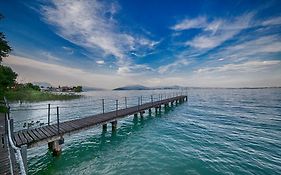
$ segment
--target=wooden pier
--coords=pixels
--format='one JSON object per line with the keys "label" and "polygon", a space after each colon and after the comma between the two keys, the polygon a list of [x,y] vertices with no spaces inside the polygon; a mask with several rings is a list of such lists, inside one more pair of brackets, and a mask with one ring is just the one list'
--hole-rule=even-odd
{"label": "wooden pier", "polygon": [[[87,129],[99,124],[104,124],[111,123],[113,128],[116,127],[117,121],[118,118],[122,118],[127,116],[140,113],[141,116],[145,111],[153,108],[157,111],[162,105],[166,106],[170,103],[172,105],[177,102],[179,103],[187,100],[187,96],[179,96],[170,98],[158,101],[146,103],[141,105],[136,106],[117,110],[109,112],[86,117],[85,118],[77,119],[56,124],[49,125],[37,128],[29,129],[15,132],[13,137],[15,142],[16,146],[20,147],[22,145],[27,145],[28,148],[44,143],[49,143],[61,139],[62,136],[66,134],[70,134],[79,132],[81,130]],[[105,125],[104,128],[105,130]]]}
{"label": "wooden pier", "polygon": [[[104,112],[104,100],[102,100],[102,113],[78,119],[62,122],[59,121],[59,109],[57,106],[57,120],[56,124],[50,124],[43,126],[35,128],[31,128],[22,130],[15,132],[11,132],[11,139],[13,144],[16,149],[19,148],[22,156],[22,160],[21,167],[26,167],[21,169],[27,171],[27,160],[26,153],[27,149],[32,147],[44,144],[48,144],[49,149],[53,152],[53,155],[59,155],[61,152],[61,146],[64,142],[63,136],[73,134],[93,127],[97,125],[102,125],[102,130],[105,131],[107,130],[107,125],[111,123],[112,132],[116,131],[117,127],[117,120],[124,117],[131,115],[138,116],[142,117],[146,110],[151,114],[153,108],[155,111],[155,113],[160,113],[162,108],[166,109],[171,106],[182,103],[188,100],[188,97],[185,95],[178,95],[170,98],[162,99],[162,96],[158,101],[154,101],[151,97],[151,101],[143,104],[138,101],[138,105],[131,107],[127,107],[127,100],[125,97],[125,108],[121,109],[118,109],[118,102],[116,99],[116,109],[112,111],[108,112]],[[5,159],[10,156],[6,155],[7,151],[1,148],[0,152],[1,160],[6,163],[3,165],[1,161],[1,170],[0,174],[5,174],[5,172],[8,172],[8,167],[16,167],[9,164],[9,161]],[[13,122],[9,122],[11,128],[13,128]],[[48,123],[50,120],[50,116],[48,112]]]}
{"label": "wooden pier", "polygon": [[15,155],[14,150],[10,147],[8,139],[7,132],[6,118],[5,114],[1,113],[0,114],[0,134],[1,138],[0,147],[0,174],[10,175],[11,174],[18,174],[18,170],[19,170],[16,163],[15,162]]}

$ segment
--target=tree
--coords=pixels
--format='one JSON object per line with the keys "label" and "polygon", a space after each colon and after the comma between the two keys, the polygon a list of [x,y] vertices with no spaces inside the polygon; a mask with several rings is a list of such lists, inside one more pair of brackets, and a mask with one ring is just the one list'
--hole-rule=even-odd
{"label": "tree", "polygon": [[[0,98],[4,95],[4,91],[5,91],[15,85],[16,81],[17,75],[11,68],[6,66],[0,65]],[[3,57],[7,57],[10,52],[11,52],[11,48],[8,44],[8,43],[5,38],[5,36],[1,31],[0,33],[0,63],[1,65],[2,59]],[[0,21],[3,17],[0,13]]]}
{"label": "tree", "polygon": [[26,88],[31,89],[38,91],[40,91],[40,87],[37,85],[35,85],[31,83],[26,83],[25,86]]}
{"label": "tree", "polygon": [[[1,31],[0,34],[0,63],[2,62],[2,58],[5,57],[9,56],[8,55],[11,51],[12,50],[10,46],[9,46],[7,41],[6,40],[5,36]],[[0,21],[3,17],[0,13]]]}
{"label": "tree", "polygon": [[2,92],[15,85],[16,80],[17,76],[17,75],[11,68],[6,66],[0,65],[0,89]]}
{"label": "tree", "polygon": [[75,93],[76,92],[82,92],[82,86],[75,86],[77,87],[73,87]]}

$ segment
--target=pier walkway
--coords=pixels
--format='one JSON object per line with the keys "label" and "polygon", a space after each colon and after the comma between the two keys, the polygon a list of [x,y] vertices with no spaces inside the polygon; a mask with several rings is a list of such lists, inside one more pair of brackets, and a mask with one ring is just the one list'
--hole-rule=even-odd
{"label": "pier walkway", "polygon": [[0,135],[1,139],[0,146],[0,174],[10,175],[11,174],[16,174],[20,173],[17,171],[19,170],[16,163],[15,162],[16,159],[14,151],[9,144],[8,138],[7,127],[6,117],[5,114],[1,113],[0,114]]}

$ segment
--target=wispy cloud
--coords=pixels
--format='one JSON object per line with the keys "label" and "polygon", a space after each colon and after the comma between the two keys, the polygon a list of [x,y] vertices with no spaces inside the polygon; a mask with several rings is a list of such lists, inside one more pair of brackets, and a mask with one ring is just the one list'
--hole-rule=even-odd
{"label": "wispy cloud", "polygon": [[100,53],[100,55],[112,55],[116,57],[119,65],[128,64],[129,60],[127,55],[129,51],[134,50],[141,46],[144,47],[155,47],[156,42],[140,36],[141,35],[134,36],[121,30],[117,23],[119,22],[113,19],[119,8],[117,3],[109,3],[95,0],[91,1],[58,1],[52,0],[50,5],[43,5],[41,10],[43,17],[46,22],[55,26],[56,28],[56,33],[62,37],[78,45],[91,50],[96,54]]}
{"label": "wispy cloud", "polygon": [[202,68],[196,71],[198,73],[224,73],[229,72],[233,73],[250,72],[258,72],[269,68],[273,66],[277,65],[281,63],[281,61],[277,60],[272,60],[268,61],[250,61],[242,63],[234,64],[226,64],[222,66]]}
{"label": "wispy cloud", "polygon": [[67,54],[71,55],[75,52],[74,51],[72,48],[64,46],[62,46],[62,48]]}
{"label": "wispy cloud", "polygon": [[258,37],[256,37],[245,40],[245,36],[243,40],[228,46],[226,46],[222,49],[218,50],[217,52],[210,55],[209,54],[209,59],[213,60],[216,59],[221,59],[225,60],[229,62],[236,62],[245,60],[258,59],[268,59],[275,53],[281,52],[281,39],[279,35],[270,35]]}
{"label": "wispy cloud", "polygon": [[278,17],[274,17],[264,20],[262,23],[263,26],[276,25],[281,25],[281,16],[276,16]]}
{"label": "wispy cloud", "polygon": [[185,19],[181,21],[175,25],[170,28],[174,30],[176,31],[179,31],[191,29],[198,28],[204,28],[208,25],[207,18],[205,17],[196,17],[198,18],[190,19],[192,18]]}
{"label": "wispy cloud", "polygon": [[223,20],[221,19],[215,20],[210,23],[204,28],[204,32],[197,36],[196,36],[193,40],[185,42],[187,43],[185,44],[198,49],[211,49],[216,47],[220,45],[226,41],[232,38],[244,29],[248,28],[250,26],[250,22],[253,16],[252,14],[248,14],[241,16],[237,17],[232,20]]}
{"label": "wispy cloud", "polygon": [[206,17],[200,17],[193,19],[185,19],[171,28],[177,31],[185,30],[194,28],[198,28],[202,29],[202,32],[191,40],[186,42],[185,44],[194,48],[199,49],[211,49],[216,47],[220,45],[226,41],[232,38],[244,29],[248,28],[253,17],[253,13],[250,13],[230,19],[209,19],[208,21]]}
{"label": "wispy cloud", "polygon": [[62,59],[55,56],[50,52],[44,51],[40,51],[42,52],[39,52],[42,57],[51,62],[54,61],[61,61]]}
{"label": "wispy cloud", "polygon": [[150,66],[143,64],[130,64],[132,65],[127,65],[121,66],[118,68],[117,73],[120,75],[137,75],[146,74],[146,73],[154,71]]}
{"label": "wispy cloud", "polygon": [[189,64],[189,62],[185,59],[180,59],[176,60],[176,61],[172,63],[167,65],[161,66],[158,68],[158,72],[161,74],[169,72],[173,72],[182,67],[183,66],[185,66]]}

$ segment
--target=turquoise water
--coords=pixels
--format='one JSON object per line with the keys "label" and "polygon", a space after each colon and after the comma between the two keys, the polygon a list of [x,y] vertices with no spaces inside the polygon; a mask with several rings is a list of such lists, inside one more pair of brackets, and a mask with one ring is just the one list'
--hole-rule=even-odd
{"label": "turquoise water", "polygon": [[[200,174],[204,175],[215,174],[241,174],[245,175],[272,174],[280,174],[281,170],[281,89],[198,89],[189,91],[189,102],[170,109],[166,112],[162,111],[161,115],[146,115],[143,119],[137,119],[131,116],[118,121],[118,128],[116,133],[111,133],[110,127],[107,133],[101,133],[101,126],[70,136],[66,136],[61,157],[53,157],[45,145],[28,150],[28,156],[29,174],[122,174],[126,175],[137,174]],[[108,96],[116,96],[120,97],[125,95],[148,94],[153,92],[148,91],[118,92],[105,91],[92,93],[89,98],[81,99],[86,101],[94,98]],[[77,113],[74,108],[67,111],[79,116],[87,115],[89,111]],[[36,118],[37,112],[30,112],[28,117],[45,120],[45,116]],[[25,115],[13,112],[15,120],[20,120]],[[64,119],[73,116],[69,114],[62,118]],[[72,102],[60,102],[66,104]],[[28,103],[29,107],[33,105]]]}

